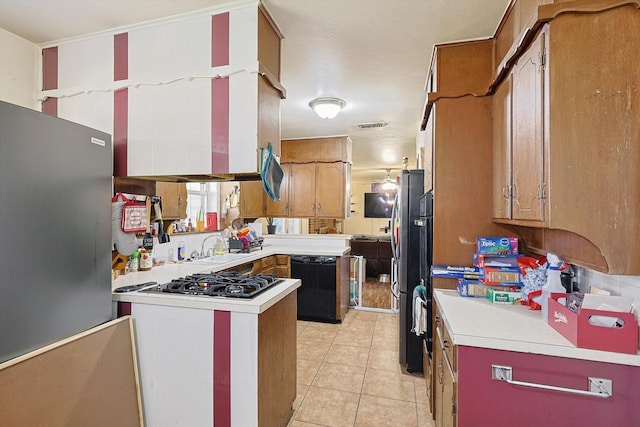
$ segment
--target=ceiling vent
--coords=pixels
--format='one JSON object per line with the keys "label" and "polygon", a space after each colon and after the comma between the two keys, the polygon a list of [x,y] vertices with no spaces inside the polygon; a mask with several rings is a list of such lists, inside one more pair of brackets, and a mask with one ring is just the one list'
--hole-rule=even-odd
{"label": "ceiling vent", "polygon": [[377,121],[375,122],[371,122],[359,123],[355,125],[360,129],[363,129],[380,128],[387,126],[387,123],[383,121]]}

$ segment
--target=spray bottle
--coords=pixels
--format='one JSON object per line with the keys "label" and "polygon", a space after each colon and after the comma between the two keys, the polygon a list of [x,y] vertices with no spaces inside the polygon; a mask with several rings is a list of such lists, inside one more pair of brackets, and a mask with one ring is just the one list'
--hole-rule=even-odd
{"label": "spray bottle", "polygon": [[547,260],[548,264],[547,269],[547,279],[545,284],[542,288],[542,296],[541,301],[542,311],[541,309],[542,320],[546,322],[548,321],[548,300],[552,293],[566,293],[566,289],[562,286],[560,278],[560,271],[568,266],[568,265],[561,260],[555,255],[551,253],[547,253]]}

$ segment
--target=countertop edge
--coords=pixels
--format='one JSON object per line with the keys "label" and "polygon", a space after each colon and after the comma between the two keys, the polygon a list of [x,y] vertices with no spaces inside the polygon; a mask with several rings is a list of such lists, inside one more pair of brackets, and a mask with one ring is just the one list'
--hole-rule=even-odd
{"label": "countertop edge", "polygon": [[282,283],[278,284],[251,299],[222,298],[208,297],[188,296],[182,295],[178,296],[167,294],[149,294],[137,292],[123,293],[113,293],[112,298],[114,302],[126,302],[140,304],[166,306],[210,310],[215,310],[254,314],[261,314],[295,290],[300,287],[301,283],[300,279],[287,279]]}
{"label": "countertop edge", "polygon": [[[434,289],[433,295],[441,312],[445,324],[455,345],[484,348],[561,357],[633,366],[640,366],[640,354],[630,354],[589,349],[576,347],[559,333],[539,318],[539,312],[530,312],[527,308],[520,306],[494,306],[487,300],[480,298],[470,298],[460,297],[455,290]],[[524,322],[518,334],[494,324],[492,328],[487,328],[481,314],[493,307],[502,309],[507,318],[511,310],[514,314],[511,326],[516,322]],[[522,334],[531,333],[532,328],[538,328],[537,342],[521,339]],[[476,322],[467,322],[465,317],[475,313]],[[505,319],[505,324],[509,323],[509,319]],[[459,315],[464,312],[464,316]]]}

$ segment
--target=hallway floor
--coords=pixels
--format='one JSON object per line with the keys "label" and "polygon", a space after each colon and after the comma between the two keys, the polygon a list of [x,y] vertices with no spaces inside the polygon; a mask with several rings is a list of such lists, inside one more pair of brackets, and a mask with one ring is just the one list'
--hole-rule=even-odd
{"label": "hallway floor", "polygon": [[297,364],[297,398],[294,404],[294,413],[289,427],[320,426],[394,426],[414,426],[429,427],[433,426],[427,400],[425,378],[420,374],[410,374],[403,370],[398,362],[398,321],[397,314],[360,311],[350,309],[342,324],[332,324],[298,321]]}

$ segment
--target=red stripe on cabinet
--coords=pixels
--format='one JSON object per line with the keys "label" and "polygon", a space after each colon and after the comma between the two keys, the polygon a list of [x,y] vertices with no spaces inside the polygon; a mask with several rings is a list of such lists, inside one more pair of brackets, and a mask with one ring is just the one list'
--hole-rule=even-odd
{"label": "red stripe on cabinet", "polygon": [[214,310],[214,316],[213,359],[213,381],[214,385],[213,394],[213,423],[214,427],[231,427],[230,375],[230,358],[231,346],[230,333],[231,313],[227,311],[222,311]]}
{"label": "red stripe on cabinet", "polygon": [[128,33],[114,34],[114,81],[124,80],[128,79]]}
{"label": "red stripe on cabinet", "polygon": [[[52,90],[58,88],[58,47],[50,47],[42,50],[43,61],[42,64],[42,90]],[[57,108],[57,98],[49,97],[42,102],[42,112],[56,117],[58,113]]]}
{"label": "red stripe on cabinet", "polygon": [[127,155],[128,133],[128,89],[125,88],[114,92],[114,129],[113,133],[114,169],[114,176],[127,176]]}
{"label": "red stripe on cabinet", "polygon": [[[114,92],[113,151],[114,149],[113,166],[113,170],[114,176],[127,176],[128,148],[128,89],[125,88]],[[125,80],[128,78],[128,33],[114,34],[114,81]]]}
{"label": "red stripe on cabinet", "polygon": [[58,47],[50,47],[42,50],[43,62],[43,75],[42,90],[52,90],[58,88]]}
{"label": "red stripe on cabinet", "polygon": [[211,65],[213,67],[227,65],[229,64],[229,12],[216,15],[212,15],[212,49],[211,56],[212,60]]}
{"label": "red stripe on cabinet", "polygon": [[211,173],[229,173],[229,78],[214,78],[212,81],[211,104],[212,102],[211,115]]}
{"label": "red stripe on cabinet", "polygon": [[52,116],[56,116],[57,118],[57,98],[50,97],[50,98],[45,99],[42,103],[42,112]]}

